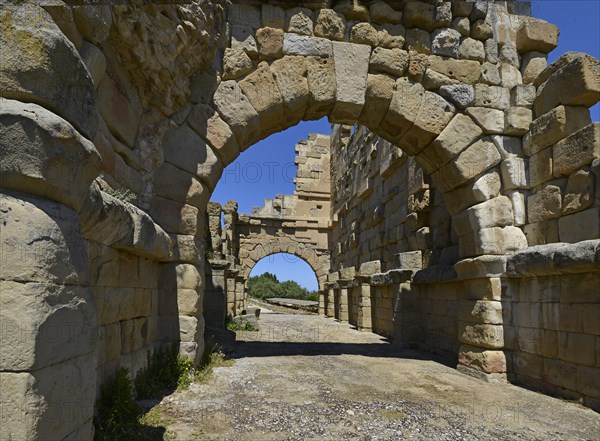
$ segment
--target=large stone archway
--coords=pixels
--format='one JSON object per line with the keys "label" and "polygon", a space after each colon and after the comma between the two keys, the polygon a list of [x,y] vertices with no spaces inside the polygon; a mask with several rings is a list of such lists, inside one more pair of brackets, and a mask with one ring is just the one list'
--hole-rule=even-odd
{"label": "large stone archway", "polygon": [[[15,409],[6,425],[14,438],[90,439],[96,387],[122,366],[135,372],[145,365],[147,351],[172,342],[197,361],[203,350],[206,216],[208,199],[225,166],[258,140],[302,121],[327,116],[335,123],[362,125],[415,159],[443,195],[460,248],[451,289],[429,293],[439,307],[454,312],[456,340],[450,347],[465,370],[492,378],[505,378],[508,366],[537,386],[564,389],[598,405],[596,354],[580,360],[573,348],[597,341],[597,328],[587,322],[600,301],[581,282],[580,272],[597,281],[599,131],[586,110],[600,99],[597,60],[582,54],[567,54],[547,68],[545,55],[557,45],[557,28],[531,16],[522,2],[437,2],[331,1],[265,4],[194,0],[184,5],[70,6],[66,4],[1,6],[3,61],[0,74],[2,225],[2,324],[18,319],[25,338],[2,332],[1,407]],[[327,290],[357,302],[356,323],[368,324],[372,286],[388,286],[395,277],[408,293],[403,265],[384,274],[380,264],[370,260],[351,267],[331,268]],[[519,341],[520,328],[559,333],[553,349],[539,354]],[[61,351],[49,350],[43,328],[64,327],[59,339]],[[71,409],[75,400],[78,411],[55,419],[55,409]],[[412,282],[421,282],[436,271],[423,269]],[[540,320],[538,302],[552,304]],[[557,372],[566,372],[578,381],[565,383]],[[568,321],[574,310],[580,319]],[[538,296],[526,297],[529,287]]]}

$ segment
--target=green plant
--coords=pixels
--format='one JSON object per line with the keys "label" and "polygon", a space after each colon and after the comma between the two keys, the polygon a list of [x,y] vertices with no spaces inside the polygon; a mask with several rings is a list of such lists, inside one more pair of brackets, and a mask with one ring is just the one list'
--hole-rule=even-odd
{"label": "green plant", "polygon": [[122,369],[117,372],[114,380],[103,387],[97,405],[97,417],[95,418],[96,432],[95,439],[101,441],[117,440],[124,434],[128,433],[135,427],[135,423],[138,412],[137,408],[133,400],[133,386],[127,369]]}
{"label": "green plant", "polygon": [[193,369],[193,361],[186,357],[182,357],[178,352],[177,347],[173,346],[158,350],[153,353],[148,353],[147,363],[147,367],[139,371],[135,379],[135,389],[137,398],[152,398],[164,393],[168,393],[180,388],[184,384],[189,384],[188,379]]}
{"label": "green plant", "polygon": [[267,272],[257,276],[250,277],[247,284],[248,288],[248,296],[259,299],[276,298],[288,298],[308,300],[318,299],[318,294],[307,290],[294,281],[288,281],[280,282],[275,275]]}
{"label": "green plant", "polygon": [[137,398],[155,398],[167,393],[187,388],[194,381],[203,382],[209,377],[214,367],[232,365],[234,360],[226,360],[223,354],[214,347],[207,347],[203,355],[201,365],[197,368],[190,358],[179,355],[177,347],[172,346],[148,354],[148,366],[139,371],[133,382],[127,369],[123,369],[117,372],[115,379],[103,387],[97,405],[97,414],[94,419],[96,441],[122,441],[147,440],[151,441],[176,438],[176,433],[165,428],[171,421],[164,418],[156,408],[144,413],[134,402],[134,391]]}
{"label": "green plant", "polygon": [[253,323],[246,321],[239,322],[233,321],[227,321],[226,324],[226,328],[231,331],[257,331],[259,330],[255,327]]}

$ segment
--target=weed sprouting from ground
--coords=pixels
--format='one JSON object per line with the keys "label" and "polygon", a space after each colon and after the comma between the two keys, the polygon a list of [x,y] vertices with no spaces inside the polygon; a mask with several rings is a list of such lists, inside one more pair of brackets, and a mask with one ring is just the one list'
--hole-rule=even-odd
{"label": "weed sprouting from ground", "polygon": [[258,328],[252,323],[247,321],[239,322],[231,321],[227,321],[226,326],[227,330],[234,331],[258,331]]}
{"label": "weed sprouting from ground", "polygon": [[222,352],[213,346],[205,349],[200,366],[194,366],[193,360],[178,353],[177,348],[168,348],[149,353],[147,367],[139,371],[133,382],[127,369],[119,370],[114,379],[103,387],[98,401],[94,420],[96,441],[130,441],[143,439],[151,441],[175,438],[176,434],[165,427],[173,421],[165,419],[156,407],[146,411],[136,404],[134,397],[138,399],[158,399],[174,391],[187,389],[193,382],[204,382],[209,378],[216,366],[232,366],[234,360],[227,360]]}

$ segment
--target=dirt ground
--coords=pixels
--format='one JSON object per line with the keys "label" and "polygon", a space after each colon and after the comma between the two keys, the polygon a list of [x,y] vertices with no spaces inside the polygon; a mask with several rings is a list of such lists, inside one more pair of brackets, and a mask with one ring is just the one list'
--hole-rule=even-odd
{"label": "dirt ground", "polygon": [[356,331],[347,325],[317,316],[262,311],[260,332],[238,332],[235,350],[229,355],[236,360],[233,366],[217,368],[207,383],[192,385],[188,390],[165,397],[156,409],[168,422],[168,440],[248,440],[257,441],[280,440],[594,440],[600,439],[600,415],[577,404],[553,398],[508,384],[491,384],[464,375],[421,352],[395,348],[375,334]]}

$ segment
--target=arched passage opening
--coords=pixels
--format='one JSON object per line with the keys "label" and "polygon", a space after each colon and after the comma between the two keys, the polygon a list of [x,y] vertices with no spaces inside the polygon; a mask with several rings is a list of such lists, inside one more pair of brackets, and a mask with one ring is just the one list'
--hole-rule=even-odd
{"label": "arched passage opening", "polygon": [[248,277],[245,281],[248,299],[267,300],[271,298],[280,298],[315,302],[318,306],[318,283],[315,271],[303,258],[287,253],[275,253],[267,256],[258,261],[252,268]]}

